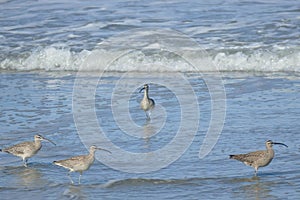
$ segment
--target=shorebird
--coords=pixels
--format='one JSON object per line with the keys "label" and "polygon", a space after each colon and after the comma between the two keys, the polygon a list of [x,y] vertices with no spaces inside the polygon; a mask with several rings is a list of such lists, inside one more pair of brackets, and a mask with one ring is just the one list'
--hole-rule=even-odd
{"label": "shorebird", "polygon": [[2,149],[0,149],[0,151],[12,154],[13,155],[20,157],[23,159],[23,163],[26,168],[28,159],[29,158],[33,156],[40,150],[42,146],[41,141],[44,140],[50,142],[55,145],[55,143],[48,139],[40,135],[35,135],[34,137],[34,141],[30,141],[24,142]]}
{"label": "shorebird", "polygon": [[150,98],[149,97],[149,93],[148,95],[149,89],[149,88],[148,84],[144,84],[143,88],[141,88],[139,92],[142,92],[144,89],[144,96],[141,102],[140,103],[141,109],[145,111],[147,118],[148,119],[150,119],[150,111],[154,108],[155,104],[154,100]]}
{"label": "shorebird", "polygon": [[67,175],[70,179],[72,184],[74,184],[74,183],[70,175],[71,172],[80,172],[79,179],[79,185],[80,183],[81,178],[83,171],[84,171],[88,170],[93,163],[94,161],[95,150],[102,150],[111,153],[111,152],[105,149],[99,148],[94,145],[91,145],[89,149],[89,154],[87,155],[81,155],[72,157],[64,160],[54,161],[53,164],[63,167],[69,170],[69,171],[67,174]]}
{"label": "shorebird", "polygon": [[272,142],[271,140],[267,140],[265,144],[267,150],[263,150],[252,152],[246,154],[230,155],[230,159],[235,159],[242,162],[246,165],[253,167],[255,170],[255,177],[257,174],[257,172],[260,167],[264,167],[268,165],[272,160],[274,157],[274,151],[272,147],[275,144],[282,145],[286,147],[288,147],[288,146],[282,143]]}

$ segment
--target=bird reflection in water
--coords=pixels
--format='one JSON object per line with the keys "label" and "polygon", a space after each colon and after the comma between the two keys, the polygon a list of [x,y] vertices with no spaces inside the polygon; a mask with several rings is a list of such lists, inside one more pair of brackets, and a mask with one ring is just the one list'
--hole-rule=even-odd
{"label": "bird reflection in water", "polygon": [[38,170],[34,168],[29,167],[25,168],[21,166],[17,167],[6,167],[4,170],[4,172],[7,176],[8,174],[8,180],[13,181],[15,181],[15,184],[25,186],[31,188],[38,187],[42,187],[42,186],[47,184],[47,180],[43,179],[43,177],[42,173]]}
{"label": "bird reflection in water", "polygon": [[234,196],[238,196],[243,198],[244,199],[250,199],[261,200],[268,199],[272,198],[272,187],[273,189],[275,183],[271,181],[265,181],[261,178],[256,176],[251,177],[253,178],[235,178],[235,179],[231,181],[234,182],[238,184],[239,186],[232,191],[234,195]]}
{"label": "bird reflection in water", "polygon": [[64,191],[63,196],[64,196],[70,199],[78,199],[83,200],[88,198],[86,196],[82,190],[84,186],[78,185],[69,184],[68,188]]}

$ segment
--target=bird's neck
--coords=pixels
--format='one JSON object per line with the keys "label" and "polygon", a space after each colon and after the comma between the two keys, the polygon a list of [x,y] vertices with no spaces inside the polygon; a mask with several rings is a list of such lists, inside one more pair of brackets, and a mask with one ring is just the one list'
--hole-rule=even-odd
{"label": "bird's neck", "polygon": [[90,163],[93,163],[94,161],[95,151],[91,151],[88,155],[88,159]]}
{"label": "bird's neck", "polygon": [[95,152],[96,151],[90,151],[88,156],[91,158],[94,158]]}
{"label": "bird's neck", "polygon": [[144,99],[148,98],[147,99],[149,98],[148,93],[148,89],[145,89],[144,94]]}
{"label": "bird's neck", "polygon": [[39,140],[35,140],[34,142],[37,149],[40,149],[41,147],[41,141]]}
{"label": "bird's neck", "polygon": [[272,154],[270,155],[274,155],[274,150],[271,148],[267,148],[267,153]]}

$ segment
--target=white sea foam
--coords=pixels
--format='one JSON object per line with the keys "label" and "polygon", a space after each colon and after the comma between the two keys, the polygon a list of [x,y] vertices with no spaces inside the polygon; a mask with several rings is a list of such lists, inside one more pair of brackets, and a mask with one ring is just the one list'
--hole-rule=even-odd
{"label": "white sea foam", "polygon": [[[299,51],[299,19],[298,15],[299,7],[297,1],[288,1],[262,0],[251,2],[241,1],[192,1],[188,4],[181,1],[150,1],[152,3],[119,1],[93,1],[89,2],[76,0],[71,4],[67,0],[42,2],[38,1],[14,1],[0,0],[0,13],[4,17],[0,24],[0,70],[13,70],[78,71],[82,65],[98,43],[102,44],[98,47],[99,59],[103,58],[101,52],[112,51],[119,51],[124,47],[131,47],[141,49],[116,59],[112,55],[113,63],[105,69],[111,71],[153,71],[157,72],[170,71],[214,71],[215,67],[207,64],[208,57],[198,56],[193,57],[199,65],[195,67],[190,66],[183,58],[162,52],[148,54],[147,51],[154,49],[160,50],[166,44],[174,49],[186,47],[195,42],[208,51],[210,58],[220,71],[279,71],[300,72]],[[97,66],[83,69],[88,71],[97,70]],[[169,31],[162,32],[166,29],[174,30],[174,34]],[[140,29],[145,31],[134,31],[134,29]],[[107,47],[101,46],[107,42]],[[177,31],[183,33],[178,35]],[[161,30],[157,35],[157,30]]]}
{"label": "white sea foam", "polygon": [[[62,48],[51,46],[31,52],[28,56],[12,57],[4,59],[0,63],[0,69],[7,70],[26,71],[33,70],[56,71],[75,71],[79,70],[89,71],[100,70],[126,72],[130,71],[145,72],[182,72],[205,71],[214,71],[211,66],[206,65],[208,59],[212,61],[220,71],[248,71],[271,72],[275,71],[292,72],[300,72],[300,51],[296,49],[278,49],[271,51],[256,50],[238,51],[232,53],[228,50],[209,51],[209,58],[200,56],[193,56],[197,60],[198,66],[192,66],[184,60],[184,58],[178,55],[173,54],[170,52],[150,52],[147,50],[138,50],[125,54],[119,58],[111,57],[111,62],[112,64],[104,69],[100,69],[96,66],[87,68],[80,68],[92,51],[85,50],[78,52],[74,52],[67,48]],[[94,53],[99,54],[99,60],[105,54],[106,54],[108,50],[101,49]],[[96,60],[92,60],[88,62],[96,62]]]}
{"label": "white sea foam", "polygon": [[213,59],[214,63],[218,65],[220,70],[229,71],[251,71],[272,72],[276,71],[293,72],[300,72],[300,51],[292,51],[288,53],[284,51],[271,52],[261,51],[255,51],[247,54],[242,52],[237,52],[233,54],[221,53],[216,54]]}

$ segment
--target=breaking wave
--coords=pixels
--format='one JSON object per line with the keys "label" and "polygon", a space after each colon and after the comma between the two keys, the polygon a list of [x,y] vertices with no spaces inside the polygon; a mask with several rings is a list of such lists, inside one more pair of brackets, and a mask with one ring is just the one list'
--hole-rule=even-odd
{"label": "breaking wave", "polygon": [[[262,50],[248,50],[244,51],[220,50],[214,51],[209,49],[206,57],[201,56],[192,58],[197,60],[198,66],[193,67],[179,55],[173,54],[172,52],[136,50],[126,54],[121,57],[115,58],[113,51],[108,54],[106,49],[94,50],[84,50],[77,52],[67,48],[62,48],[54,46],[49,46],[44,48],[35,50],[28,53],[16,56],[7,56],[0,61],[0,70],[28,71],[36,70],[51,71],[76,71],[80,69],[86,71],[104,70],[109,71],[127,72],[131,71],[140,72],[188,72],[199,71],[208,72],[217,70],[222,71],[246,71],[269,72],[274,72],[278,71],[285,72],[300,72],[300,52],[298,48],[290,49]],[[90,65],[92,67],[81,69],[81,67],[91,53],[100,55],[97,59],[102,59],[104,54],[112,58],[104,57],[106,59],[112,59],[111,65],[99,70],[98,66]],[[217,67],[212,67],[206,64],[208,59]],[[92,59],[88,62],[94,62]]]}

